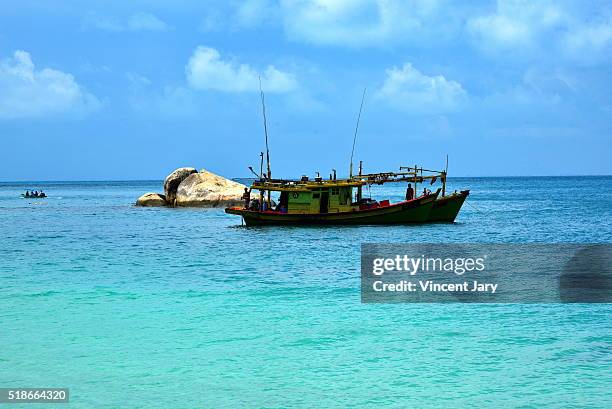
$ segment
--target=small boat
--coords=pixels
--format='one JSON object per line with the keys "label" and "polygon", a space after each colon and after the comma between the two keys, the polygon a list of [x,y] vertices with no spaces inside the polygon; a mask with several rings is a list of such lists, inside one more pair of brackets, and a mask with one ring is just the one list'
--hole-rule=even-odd
{"label": "small boat", "polygon": [[24,198],[33,199],[37,199],[48,198],[48,196],[47,195],[43,193],[42,195],[31,195],[21,194],[21,197]]}

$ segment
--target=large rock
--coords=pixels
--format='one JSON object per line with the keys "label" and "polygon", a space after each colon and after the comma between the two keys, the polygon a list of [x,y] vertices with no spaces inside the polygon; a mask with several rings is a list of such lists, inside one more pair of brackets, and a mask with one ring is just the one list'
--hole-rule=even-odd
{"label": "large rock", "polygon": [[166,206],[166,199],[164,195],[150,192],[151,193],[146,193],[138,198],[136,202],[136,206],[151,207],[155,207]]}
{"label": "large rock", "polygon": [[177,190],[181,182],[191,175],[197,173],[197,169],[190,167],[183,167],[177,169],[167,176],[164,182],[164,193],[166,198],[166,202],[170,205],[175,205],[175,202]]}
{"label": "large rock", "polygon": [[238,206],[243,204],[242,196],[246,186],[202,169],[199,173],[195,173],[190,175],[181,182],[177,190],[175,206],[196,207],[223,207]]}

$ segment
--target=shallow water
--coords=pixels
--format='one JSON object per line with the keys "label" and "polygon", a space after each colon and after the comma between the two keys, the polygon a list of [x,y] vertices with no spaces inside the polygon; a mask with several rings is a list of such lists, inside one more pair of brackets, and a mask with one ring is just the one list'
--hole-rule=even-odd
{"label": "shallow water", "polygon": [[[70,387],[72,407],[118,408],[221,407],[368,407],[386,405],[397,407],[454,406],[612,407],[609,389],[612,382],[612,322],[610,305],[368,305],[359,303],[359,251],[361,242],[578,243],[612,243],[612,177],[562,178],[451,178],[449,190],[469,188],[473,191],[454,225],[311,227],[242,227],[238,217],[224,214],[222,210],[147,208],[132,207],[135,198],[147,191],[160,191],[161,182],[80,182],[0,183],[0,346],[0,387]],[[400,199],[404,192],[403,185],[373,189],[374,197]],[[19,198],[24,190],[43,188],[50,197],[44,200]]]}

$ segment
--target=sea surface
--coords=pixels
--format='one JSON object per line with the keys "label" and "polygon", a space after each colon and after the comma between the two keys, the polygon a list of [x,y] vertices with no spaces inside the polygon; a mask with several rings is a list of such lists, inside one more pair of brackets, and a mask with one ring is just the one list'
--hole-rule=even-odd
{"label": "sea surface", "polygon": [[[374,243],[612,243],[612,177],[553,177],[545,178],[450,178],[449,190],[468,188],[472,191],[455,224],[407,226],[311,227],[243,227],[239,217],[227,215],[219,209],[134,208],[134,200],[144,192],[161,190],[161,182],[68,182],[0,183],[0,387],[69,387],[71,408],[150,408],[299,407],[303,408],[352,407],[435,407],[612,408],[612,306],[608,304],[361,304],[360,299],[360,243]],[[373,197],[401,200],[405,186],[372,187]],[[43,189],[49,199],[24,199],[19,196],[27,189]]]}

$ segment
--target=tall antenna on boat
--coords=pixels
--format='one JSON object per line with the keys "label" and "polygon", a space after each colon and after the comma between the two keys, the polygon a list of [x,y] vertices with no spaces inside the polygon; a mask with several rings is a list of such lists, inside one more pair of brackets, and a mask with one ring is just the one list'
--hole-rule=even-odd
{"label": "tall antenna on boat", "polygon": [[361,115],[364,101],[366,92],[366,88],[364,87],[361,103],[359,112],[356,124],[353,143],[352,148],[350,161],[349,176],[350,177],[354,176],[353,175],[352,173],[353,169],[353,158],[356,140]]}
{"label": "tall antenna on boat", "polygon": [[269,152],[268,139],[267,125],[265,105],[265,100],[264,93],[262,87],[261,76],[259,76],[260,93],[261,97],[263,117],[264,130],[265,134],[266,155],[267,167],[267,175],[268,179],[271,179],[270,162]]}
{"label": "tall antenna on boat", "polygon": [[446,181],[448,169],[448,154],[446,154],[446,160],[445,169],[442,182],[443,182],[442,192],[442,196],[445,196],[446,186]]}

